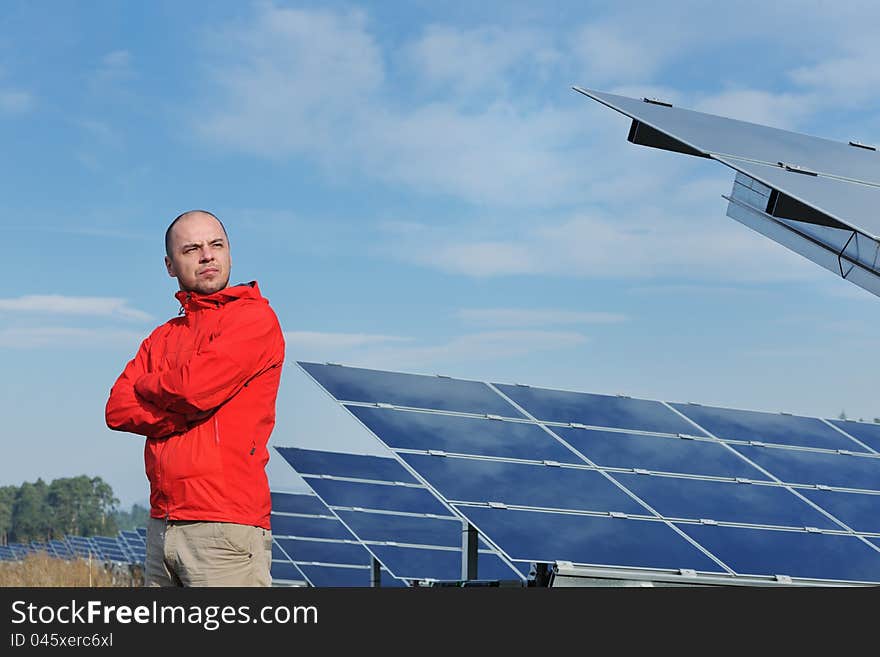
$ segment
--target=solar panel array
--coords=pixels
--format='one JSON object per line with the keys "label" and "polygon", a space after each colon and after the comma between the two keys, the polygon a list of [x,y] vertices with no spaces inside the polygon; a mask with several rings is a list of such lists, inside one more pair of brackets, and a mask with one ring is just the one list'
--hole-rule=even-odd
{"label": "solar panel array", "polygon": [[880,196],[880,154],[875,147],[856,140],[844,143],[679,108],[651,99],[638,99],[575,87],[577,91],[633,119],[627,139],[634,143],[714,159],[737,172],[729,200],[727,215],[872,293],[880,295],[880,220],[876,212]]}
{"label": "solar panel array", "polygon": [[[593,567],[642,569],[725,578],[826,583],[880,583],[880,425],[650,400],[308,363],[298,364],[386,446],[413,477],[399,488],[415,492],[421,484],[438,495],[448,516],[459,515],[475,526],[492,547],[526,573],[534,563],[568,562]],[[336,506],[364,506],[365,489],[312,476],[308,483],[335,497]],[[429,507],[412,507],[422,514]]]}
{"label": "solar panel array", "polygon": [[[411,475],[395,458],[281,447],[276,450],[304,479],[328,508],[379,563],[398,579],[409,581],[460,581],[466,573],[467,562],[463,560],[463,524],[461,518],[439,498]],[[527,575],[515,569],[484,541],[478,547],[475,580],[499,580],[523,582]]]}
{"label": "solar panel array", "polygon": [[[271,520],[273,537],[273,547],[271,572],[274,585],[308,585],[322,587],[371,587],[373,575],[371,555],[357,539],[316,495],[273,491]],[[396,580],[384,569],[380,572],[378,584],[382,586],[402,586],[402,582]]]}
{"label": "solar panel array", "polygon": [[90,558],[124,564],[143,564],[145,560],[145,529],[139,528],[138,530],[122,531],[115,537],[97,536],[86,537],[69,535],[61,539],[54,539],[47,542],[13,543],[0,547],[0,561],[24,559],[28,554],[44,553],[58,559]]}

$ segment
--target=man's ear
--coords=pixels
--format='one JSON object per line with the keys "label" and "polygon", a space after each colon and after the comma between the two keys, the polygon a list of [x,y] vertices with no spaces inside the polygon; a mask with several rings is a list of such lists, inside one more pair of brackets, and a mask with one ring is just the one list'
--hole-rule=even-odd
{"label": "man's ear", "polygon": [[170,258],[166,255],[164,259],[166,268],[170,277],[176,277],[176,273],[175,273],[173,268],[173,264]]}

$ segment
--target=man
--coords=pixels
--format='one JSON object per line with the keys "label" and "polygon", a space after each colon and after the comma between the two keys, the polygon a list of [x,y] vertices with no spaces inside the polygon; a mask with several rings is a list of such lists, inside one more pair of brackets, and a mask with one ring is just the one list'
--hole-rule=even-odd
{"label": "man", "polygon": [[231,261],[228,236],[222,223],[210,212],[195,210],[180,214],[167,228],[165,263],[169,276],[177,278],[182,315],[160,325],[147,337],[111,389],[105,414],[108,427],[145,436],[145,467],[151,490],[145,580],[147,586],[269,586],[271,557],[270,494],[265,468],[268,461],[267,443],[275,421],[275,405],[284,357],[284,339],[276,316],[254,282],[229,287]]}

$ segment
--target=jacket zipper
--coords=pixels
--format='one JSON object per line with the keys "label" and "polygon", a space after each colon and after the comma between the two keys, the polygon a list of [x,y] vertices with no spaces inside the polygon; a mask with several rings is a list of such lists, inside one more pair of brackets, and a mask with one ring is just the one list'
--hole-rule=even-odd
{"label": "jacket zipper", "polygon": [[215,444],[218,445],[220,444],[220,437],[219,424],[217,419],[216,412],[213,417],[214,430],[215,436]]}

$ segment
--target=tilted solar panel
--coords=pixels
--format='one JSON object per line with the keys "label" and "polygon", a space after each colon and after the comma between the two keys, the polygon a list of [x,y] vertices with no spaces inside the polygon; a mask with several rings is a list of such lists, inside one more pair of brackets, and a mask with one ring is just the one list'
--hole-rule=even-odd
{"label": "tilted solar panel", "polygon": [[[409,580],[463,580],[463,520],[440,501],[393,458],[278,447],[278,451],[315,491],[333,512],[375,557],[397,578]],[[484,543],[478,547],[475,578],[523,582],[524,574],[512,567]]]}
{"label": "tilted solar panel", "polygon": [[880,219],[876,212],[880,195],[880,159],[876,147],[853,141],[843,143],[719,116],[673,107],[668,103],[651,99],[637,99],[575,87],[578,92],[632,118],[628,139],[633,143],[713,159],[735,170],[736,176],[728,201],[727,215],[859,286],[880,296]]}
{"label": "tilted solar panel", "polygon": [[[338,401],[388,448],[404,468],[443,500],[441,504],[467,519],[493,547],[524,570],[529,562],[568,562],[602,568],[652,569],[667,572],[694,572],[729,580],[794,578],[803,583],[880,583],[880,522],[875,520],[880,503],[880,457],[868,442],[846,433],[846,426],[820,418],[758,412],[499,384],[484,384],[521,414],[478,418],[425,408],[418,410],[395,408],[387,382],[400,379],[412,387],[414,374],[402,379],[377,377],[387,388],[362,397],[376,402]],[[331,477],[312,477],[309,481],[345,506],[379,504],[380,497],[358,496]],[[384,538],[395,531],[418,537],[419,527],[409,521],[386,521],[357,529],[360,537]],[[349,367],[310,364],[306,370],[320,386],[327,378],[343,389]],[[348,524],[358,525],[355,511],[335,509]],[[451,513],[447,530],[436,532],[452,551]],[[384,489],[414,490],[413,484],[400,483]],[[357,381],[365,381],[363,370],[357,370]]]}
{"label": "tilted solar panel", "polygon": [[[272,570],[273,584],[277,585],[307,583],[315,587],[346,586],[370,586],[372,577],[371,556],[349,531],[315,495],[311,494],[271,491],[273,509],[271,515],[273,541]],[[380,586],[398,586],[402,584],[384,570],[380,574]]]}

